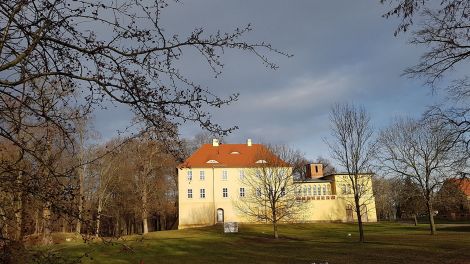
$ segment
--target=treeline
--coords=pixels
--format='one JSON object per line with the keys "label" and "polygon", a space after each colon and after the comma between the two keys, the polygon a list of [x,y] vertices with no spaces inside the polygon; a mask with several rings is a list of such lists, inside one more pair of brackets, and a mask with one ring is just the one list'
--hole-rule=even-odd
{"label": "treeline", "polygon": [[[38,127],[23,134],[22,139],[27,144],[27,148],[21,148],[17,144],[4,140],[0,140],[0,229],[2,242],[21,242],[25,236],[36,233],[49,234],[54,230],[63,231],[68,219],[62,215],[73,216],[73,211],[70,210],[76,202],[76,191],[77,181],[75,169],[78,165],[78,161],[74,157],[74,149],[64,143],[61,133],[49,128]],[[50,236],[43,235],[42,239],[45,244],[52,243]],[[43,139],[37,141],[33,138]]]}
{"label": "treeline", "polygon": [[175,168],[178,162],[174,156],[167,152],[164,146],[153,140],[142,137],[128,141],[124,145],[121,140],[113,140],[103,145],[91,148],[88,156],[95,160],[83,168],[83,191],[84,213],[82,218],[85,224],[79,232],[93,233],[97,236],[116,236],[140,233],[146,233],[150,231],[173,229],[177,223],[177,181]]}
{"label": "treeline", "polygon": [[0,228],[3,238],[19,241],[32,234],[40,234],[44,244],[50,243],[50,232],[73,232],[96,236],[116,236],[171,229],[177,226],[177,174],[175,168],[179,159],[163,144],[145,135],[131,139],[113,139],[106,143],[78,149],[53,147],[44,149],[43,155],[49,156],[47,164],[38,164],[19,148],[5,141],[0,142],[1,154],[0,174],[2,179],[2,186],[0,190],[1,212]]}
{"label": "treeline", "polygon": [[[416,226],[419,222],[419,219],[427,218],[427,213],[426,202],[421,193],[418,186],[411,180],[406,178],[394,177],[389,178],[381,177],[375,177],[373,180],[373,185],[375,196],[377,216],[379,220],[392,221],[413,221]],[[440,188],[437,192],[434,199],[434,213],[437,218],[452,220],[464,220],[470,218],[470,203],[463,192],[455,182],[448,180]]]}

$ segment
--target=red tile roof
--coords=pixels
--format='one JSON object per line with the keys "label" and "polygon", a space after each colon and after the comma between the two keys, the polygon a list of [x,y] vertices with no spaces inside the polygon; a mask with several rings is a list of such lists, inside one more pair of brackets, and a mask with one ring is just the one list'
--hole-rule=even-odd
{"label": "red tile roof", "polygon": [[452,181],[458,185],[459,189],[461,189],[466,196],[470,196],[470,179],[466,179],[468,178],[464,179],[452,179]]}
{"label": "red tile roof", "polygon": [[[205,144],[195,152],[178,167],[181,168],[201,168],[224,167],[238,168],[257,167],[262,165],[264,163],[255,163],[260,160],[264,160],[268,163],[264,165],[274,164],[277,166],[288,166],[287,164],[271,152],[268,148],[261,144],[253,144],[249,146],[246,144],[221,144],[218,146],[214,146],[211,144]],[[208,163],[208,161],[217,161],[217,163]]]}

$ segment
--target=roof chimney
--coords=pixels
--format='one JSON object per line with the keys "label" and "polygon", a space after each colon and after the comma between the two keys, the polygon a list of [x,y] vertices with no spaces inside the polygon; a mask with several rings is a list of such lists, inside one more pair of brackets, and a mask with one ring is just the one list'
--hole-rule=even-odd
{"label": "roof chimney", "polygon": [[247,139],[247,146],[250,147],[252,146],[252,140],[251,139]]}
{"label": "roof chimney", "polygon": [[306,178],[312,179],[319,178],[323,177],[323,164],[317,163],[313,163],[315,164],[307,164],[306,167],[307,167],[306,174]]}
{"label": "roof chimney", "polygon": [[212,144],[212,146],[217,147],[219,146],[219,140],[217,139],[213,139]]}

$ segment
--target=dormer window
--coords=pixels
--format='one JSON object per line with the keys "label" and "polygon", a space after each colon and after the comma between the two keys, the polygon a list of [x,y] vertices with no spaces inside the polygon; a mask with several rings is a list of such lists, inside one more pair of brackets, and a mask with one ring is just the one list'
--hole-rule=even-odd
{"label": "dormer window", "polygon": [[229,154],[240,154],[238,151],[234,151]]}
{"label": "dormer window", "polygon": [[268,162],[265,160],[259,160],[254,163],[260,164],[264,164]]}
{"label": "dormer window", "polygon": [[214,160],[210,160],[205,163],[213,164],[218,163],[220,163],[218,161]]}

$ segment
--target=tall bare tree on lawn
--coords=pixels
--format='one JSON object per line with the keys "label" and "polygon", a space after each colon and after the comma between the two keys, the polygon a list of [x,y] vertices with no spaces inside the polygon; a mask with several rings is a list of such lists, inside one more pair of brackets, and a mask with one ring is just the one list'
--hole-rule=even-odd
{"label": "tall bare tree on lawn", "polygon": [[430,225],[430,230],[431,234],[436,234],[436,229],[434,219],[435,210],[434,205],[435,197],[436,193],[445,181],[451,177],[455,177],[465,159],[463,153],[454,148],[455,134],[450,130],[443,129],[439,124],[428,119],[421,121],[414,120],[409,118],[405,119],[398,119],[392,125],[381,132],[379,138],[379,143],[378,160],[384,170],[410,180],[418,186],[419,193],[426,203],[426,207]]}
{"label": "tall bare tree on lawn", "polygon": [[364,212],[364,206],[369,202],[364,200],[365,197],[373,197],[369,195],[370,191],[368,186],[372,186],[371,179],[370,167],[375,148],[373,137],[373,130],[370,121],[370,117],[364,108],[356,106],[352,104],[337,104],[332,107],[330,118],[332,139],[327,142],[331,152],[331,156],[345,170],[348,175],[345,191],[353,195],[353,208],[356,213],[359,232],[359,242],[365,242],[362,217]]}
{"label": "tall bare tree on lawn", "polygon": [[279,237],[278,230],[278,223],[301,219],[303,206],[303,202],[297,198],[297,191],[292,172],[292,164],[298,159],[298,152],[292,150],[285,146],[271,146],[257,153],[257,166],[247,171],[244,176],[240,181],[246,192],[234,205],[240,212],[255,221],[265,221],[273,224],[273,237],[277,239]]}

